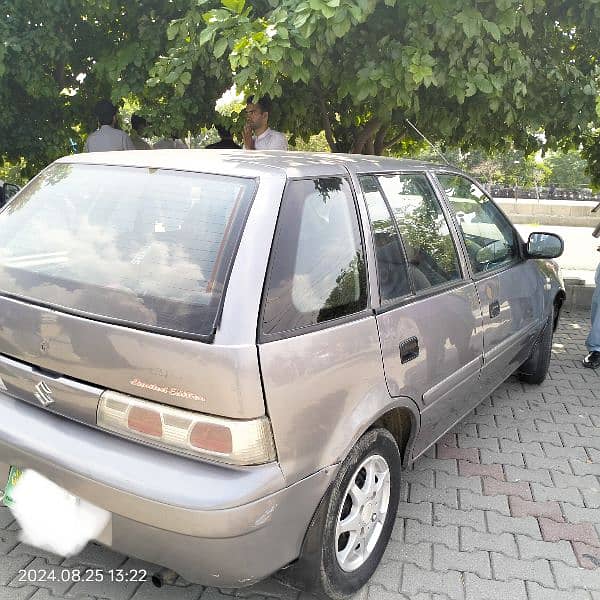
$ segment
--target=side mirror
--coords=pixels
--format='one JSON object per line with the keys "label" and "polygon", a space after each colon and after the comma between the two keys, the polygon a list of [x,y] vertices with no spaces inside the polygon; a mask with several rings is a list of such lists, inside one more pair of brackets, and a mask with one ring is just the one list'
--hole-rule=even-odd
{"label": "side mirror", "polygon": [[0,208],[7,204],[10,200],[20,189],[17,185],[6,182],[0,187]]}
{"label": "side mirror", "polygon": [[540,232],[535,232],[530,234],[526,246],[526,258],[542,258],[551,259],[561,256],[564,250],[564,243],[561,237],[555,234]]}

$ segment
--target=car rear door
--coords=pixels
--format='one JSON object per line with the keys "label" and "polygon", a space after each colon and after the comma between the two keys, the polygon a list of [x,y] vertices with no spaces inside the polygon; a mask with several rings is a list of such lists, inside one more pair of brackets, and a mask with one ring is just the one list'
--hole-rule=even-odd
{"label": "car rear door", "polygon": [[543,282],[533,261],[526,261],[521,257],[519,235],[508,220],[479,186],[467,177],[452,173],[437,173],[437,178],[456,217],[483,311],[484,363],[482,371],[481,384],[482,393],[490,393],[524,362],[542,325],[544,293]]}
{"label": "car rear door", "polygon": [[367,204],[376,253],[380,298],[377,316],[387,386],[392,396],[408,396],[418,402],[421,412],[421,432],[415,443],[413,458],[420,454],[472,408],[483,397],[477,392],[483,349],[481,309],[474,284],[465,272],[459,258],[452,224],[435,194],[433,186],[425,173],[364,174],[359,178]]}

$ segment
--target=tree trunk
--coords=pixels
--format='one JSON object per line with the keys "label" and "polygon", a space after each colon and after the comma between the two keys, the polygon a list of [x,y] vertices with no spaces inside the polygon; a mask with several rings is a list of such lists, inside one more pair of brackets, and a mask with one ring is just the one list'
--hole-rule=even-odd
{"label": "tree trunk", "polygon": [[385,136],[388,130],[389,126],[388,124],[381,126],[377,133],[374,142],[374,155],[382,155],[385,148]]}
{"label": "tree trunk", "polygon": [[337,152],[337,144],[334,137],[328,112],[327,111],[327,107],[323,96],[319,93],[319,104],[321,115],[322,123],[325,134],[326,139],[330,147],[331,152]]}
{"label": "tree trunk", "polygon": [[365,146],[370,138],[371,140],[381,125],[381,121],[377,118],[373,118],[362,128],[356,137],[351,151],[352,153],[359,154],[363,153]]}
{"label": "tree trunk", "polygon": [[365,143],[362,153],[367,155],[371,155],[375,154],[374,140],[371,136]]}

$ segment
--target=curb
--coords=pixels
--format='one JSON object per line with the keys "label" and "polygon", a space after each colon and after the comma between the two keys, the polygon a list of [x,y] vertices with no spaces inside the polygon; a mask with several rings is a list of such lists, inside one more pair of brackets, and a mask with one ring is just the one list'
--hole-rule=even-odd
{"label": "curb", "polygon": [[596,287],[592,285],[586,285],[584,280],[577,278],[564,278],[565,285],[566,297],[564,305],[564,310],[589,310],[591,305],[592,297]]}

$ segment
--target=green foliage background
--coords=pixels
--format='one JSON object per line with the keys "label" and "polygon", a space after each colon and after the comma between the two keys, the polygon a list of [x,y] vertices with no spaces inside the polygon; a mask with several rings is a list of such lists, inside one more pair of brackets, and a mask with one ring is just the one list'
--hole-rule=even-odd
{"label": "green foliage background", "polygon": [[[0,24],[0,155],[5,165],[20,165],[19,176],[27,179],[57,157],[70,152],[73,142],[79,149],[96,122],[91,112],[96,99],[107,97],[126,108],[133,106],[148,119],[157,137],[175,129],[198,134],[217,121],[241,128],[241,115],[215,115],[215,102],[234,83],[242,93],[269,93],[276,101],[271,123],[289,133],[292,146],[369,153],[405,153],[421,146],[407,118],[435,143],[473,153],[483,151],[496,162],[508,151],[522,154],[521,166],[537,150],[572,150],[583,146],[593,182],[600,182],[600,155],[596,103],[599,72],[600,1],[565,2],[561,0],[307,0],[115,0],[3,0]],[[488,164],[487,173],[497,168],[508,178],[507,164]],[[561,169],[558,158],[551,169]],[[567,179],[568,165],[560,177]],[[541,182],[545,172],[534,175]]]}

